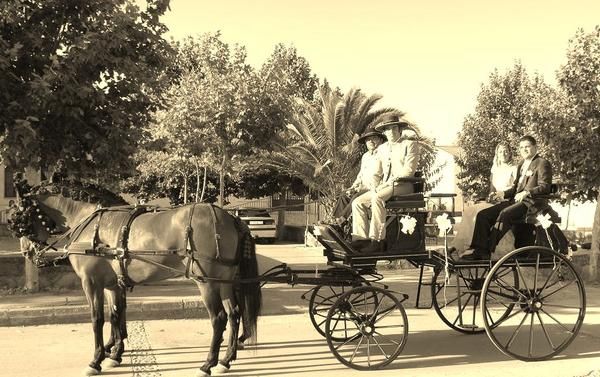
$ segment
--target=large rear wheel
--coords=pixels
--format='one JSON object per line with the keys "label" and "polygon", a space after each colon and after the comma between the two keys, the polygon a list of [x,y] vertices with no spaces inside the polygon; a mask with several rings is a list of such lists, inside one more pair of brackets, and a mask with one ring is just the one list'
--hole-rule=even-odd
{"label": "large rear wheel", "polygon": [[[586,300],[583,282],[567,257],[547,248],[534,246],[518,249],[501,258],[490,271],[482,289],[481,311],[487,314],[484,318],[485,330],[495,346],[506,355],[525,361],[536,361],[549,359],[563,351],[575,338],[582,325],[585,313]],[[507,268],[514,268],[519,277],[520,286],[515,286],[501,277],[500,272]],[[499,316],[494,309],[501,305],[514,308],[509,315]],[[498,295],[492,285],[499,282],[506,294]]]}

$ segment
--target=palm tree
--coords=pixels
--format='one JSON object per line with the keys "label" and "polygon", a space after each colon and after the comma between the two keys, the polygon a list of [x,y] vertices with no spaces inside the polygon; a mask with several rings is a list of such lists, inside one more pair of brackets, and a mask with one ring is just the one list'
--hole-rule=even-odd
{"label": "palm tree", "polygon": [[291,122],[275,143],[276,147],[268,164],[281,171],[300,178],[313,191],[319,193],[327,214],[331,212],[337,196],[346,188],[350,186],[356,175],[361,155],[366,150],[357,141],[358,137],[370,126],[376,125],[384,114],[393,113],[403,116],[403,112],[393,108],[372,109],[382,97],[378,95],[367,96],[358,89],[352,89],[343,96],[325,84],[320,90],[321,109],[303,100],[297,101]]}

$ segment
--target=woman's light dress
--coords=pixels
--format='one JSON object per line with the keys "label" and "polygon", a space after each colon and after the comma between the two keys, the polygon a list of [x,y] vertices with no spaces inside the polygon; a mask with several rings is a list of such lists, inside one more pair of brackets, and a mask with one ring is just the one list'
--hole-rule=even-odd
{"label": "woman's light dress", "polygon": [[[464,209],[461,222],[454,226],[455,232],[455,236],[450,245],[456,249],[460,256],[465,255],[465,250],[470,249],[472,240],[475,220],[478,212],[495,204],[496,203],[478,202]],[[504,191],[510,188],[516,178],[517,170],[517,166],[509,164],[501,164],[492,167],[491,172],[491,182],[492,186],[491,191]],[[514,249],[514,238],[513,234],[510,230],[499,242],[495,252],[492,258],[497,259]]]}

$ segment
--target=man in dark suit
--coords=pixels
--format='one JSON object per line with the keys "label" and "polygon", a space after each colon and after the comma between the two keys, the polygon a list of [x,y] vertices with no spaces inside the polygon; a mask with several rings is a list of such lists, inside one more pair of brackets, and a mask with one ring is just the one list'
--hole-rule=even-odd
{"label": "man in dark suit", "polygon": [[547,200],[538,196],[550,194],[552,179],[552,169],[549,162],[537,154],[536,140],[531,136],[527,135],[520,138],[519,143],[519,151],[524,161],[519,165],[516,180],[511,188],[503,192],[497,192],[493,195],[502,202],[479,212],[476,218],[472,243],[473,253],[462,258],[469,259],[487,259],[495,249],[498,242],[512,226],[515,222],[523,220],[527,215],[536,213],[547,205]]}

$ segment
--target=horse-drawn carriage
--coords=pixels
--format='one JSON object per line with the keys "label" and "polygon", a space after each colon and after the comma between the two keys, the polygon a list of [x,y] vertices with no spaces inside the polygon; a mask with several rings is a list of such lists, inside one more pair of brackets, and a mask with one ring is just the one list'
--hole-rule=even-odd
{"label": "horse-drawn carriage", "polygon": [[[418,288],[430,285],[432,305],[444,323],[459,332],[475,334],[485,331],[496,346],[507,355],[524,360],[545,360],[563,351],[576,336],[582,324],[585,311],[585,294],[582,281],[569,260],[568,251],[553,240],[548,230],[541,225],[523,224],[530,243],[533,229],[538,233],[537,239],[548,239],[549,247],[533,244],[519,248],[494,261],[458,261],[448,255],[446,249],[428,249],[425,243],[426,199],[422,193],[392,198],[387,204],[387,247],[382,253],[365,255],[353,249],[345,237],[330,225],[315,226],[313,232],[323,247],[328,266],[321,270],[292,268],[282,264],[258,276],[253,240],[244,224],[219,208],[202,204],[195,204],[167,210],[143,206],[98,207],[75,199],[77,191],[60,189],[22,191],[19,211],[22,221],[16,227],[22,238],[22,249],[42,266],[68,260],[80,277],[91,307],[95,338],[94,357],[87,371],[89,375],[100,373],[102,361],[107,358],[117,366],[124,351],[123,341],[127,336],[125,321],[125,294],[127,286],[145,281],[162,279],[178,274],[188,276],[197,282],[210,315],[214,331],[208,358],[199,372],[206,374],[218,363],[227,368],[236,357],[238,342],[238,327],[241,322],[244,328],[239,340],[243,341],[253,334],[260,305],[260,285],[266,282],[281,282],[314,286],[308,292],[310,318],[316,330],[325,337],[332,352],[341,363],[356,369],[376,369],[393,362],[405,346],[408,334],[408,318],[403,306],[408,295],[390,291],[377,271],[377,262],[389,260],[405,260],[422,269]],[[62,232],[64,256],[54,261],[44,260],[43,253],[54,246],[46,242],[54,230]],[[104,291],[111,303],[111,337],[105,345],[102,336]],[[221,339],[227,323],[231,326],[227,354],[219,361],[218,356]],[[431,266],[434,272],[432,281],[423,281],[423,266]]]}
{"label": "horse-drawn carriage", "polygon": [[[348,269],[372,278],[378,261],[406,260],[420,269],[416,303],[419,308],[421,286],[431,286],[431,305],[444,323],[460,333],[477,334],[485,331],[495,346],[506,355],[525,361],[546,360],[560,353],[574,340],[582,324],[585,313],[585,294],[583,282],[570,261],[572,246],[563,242],[564,236],[552,222],[560,220],[551,208],[534,218],[528,218],[514,227],[517,248],[495,260],[463,260],[448,254],[448,247],[427,249],[425,239],[426,220],[432,213],[425,209],[428,198],[421,193],[393,197],[385,204],[388,211],[385,250],[375,254],[365,254],[353,249],[347,237],[338,227],[327,225],[317,227],[318,240],[323,244],[330,265]],[[331,350],[341,362],[356,369],[374,369],[389,364],[401,351],[406,341],[408,323],[402,304],[407,295],[391,293],[372,279],[366,279],[343,292],[330,286],[320,286],[314,289],[310,303],[311,320],[317,315],[322,320],[312,320],[318,331],[326,337]],[[424,281],[423,269],[427,265],[433,269],[432,281]],[[422,184],[421,178],[406,178],[418,186]],[[360,308],[359,302],[365,303],[364,308]],[[390,304],[384,305],[386,298]]]}

